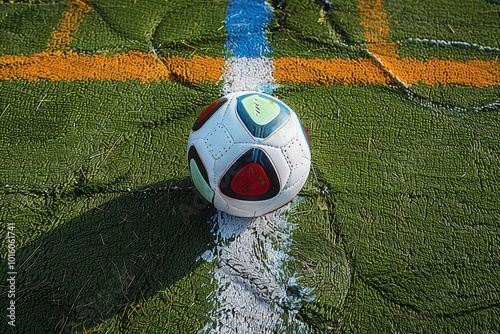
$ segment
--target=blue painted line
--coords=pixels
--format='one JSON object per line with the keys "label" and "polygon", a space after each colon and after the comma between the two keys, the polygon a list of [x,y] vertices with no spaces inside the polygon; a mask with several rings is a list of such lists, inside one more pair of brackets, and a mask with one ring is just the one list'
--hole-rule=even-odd
{"label": "blue painted line", "polygon": [[265,0],[229,0],[225,23],[227,34],[227,40],[225,44],[227,57],[238,57],[257,58],[273,52],[273,51],[265,35],[267,27],[271,20],[272,15],[272,11]]}

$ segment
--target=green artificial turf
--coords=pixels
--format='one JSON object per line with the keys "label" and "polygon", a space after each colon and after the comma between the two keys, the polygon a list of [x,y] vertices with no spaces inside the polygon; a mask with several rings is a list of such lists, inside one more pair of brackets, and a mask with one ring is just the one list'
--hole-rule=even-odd
{"label": "green artificial turf", "polygon": [[[451,41],[456,40],[491,46],[499,46],[498,33],[498,26],[499,4],[492,1],[474,0],[456,2],[448,0],[435,0],[431,2],[419,1],[413,3],[401,0],[384,0],[384,7],[388,15],[392,40],[398,40],[413,37],[428,38]],[[492,33],[485,33],[487,31]]]}
{"label": "green artificial turf", "polygon": [[[15,225],[17,254],[17,329],[0,322],[0,332],[36,333],[81,332],[89,329],[105,333],[195,333],[209,321],[209,296],[215,289],[211,271],[214,265],[197,259],[214,242],[208,221],[214,210],[199,200],[188,177],[185,154],[188,132],[200,111],[220,96],[221,85],[171,82],[154,83],[99,81],[55,82],[0,81],[0,216],[2,237],[7,234],[7,223]],[[477,88],[452,85],[414,85],[409,88],[419,97],[414,99],[396,88],[377,86],[325,86],[283,84],[273,93],[297,111],[312,138],[313,171],[301,194],[302,203],[285,217],[298,226],[293,232],[292,261],[286,270],[299,276],[301,285],[314,288],[315,301],[303,304],[296,317],[308,324],[312,332],[356,333],[497,333],[500,328],[499,292],[500,150],[500,117],[498,105],[479,113],[470,110],[500,100],[499,86]],[[70,44],[76,53],[118,53],[131,50],[189,57],[195,54],[224,58],[226,1],[94,1]],[[391,41],[401,41],[397,48],[399,57],[458,59],[495,59],[499,52],[482,50],[475,46],[434,46],[429,43],[404,42],[409,38],[443,39],[499,48],[498,1],[439,1],[409,2],[391,0],[383,1],[388,15]],[[322,1],[272,1],[275,17],[267,35],[275,56],[368,58],[356,0],[326,3]],[[0,54],[32,54],[45,50],[53,30],[57,27],[67,2],[12,2],[0,4]],[[1,238],[2,268],[7,268],[7,238]],[[1,289],[5,297],[7,272],[1,270]]]}
{"label": "green artificial turf", "polygon": [[411,91],[429,102],[438,104],[446,109],[446,105],[451,108],[474,110],[476,108],[485,107],[499,100],[500,94],[500,86],[491,86],[480,89],[472,87],[457,85],[439,85],[431,86],[420,84],[416,84],[411,86]]}
{"label": "green artificial turf", "polygon": [[[225,11],[220,9],[227,7],[227,1],[220,0],[207,2],[203,1],[137,1],[94,0],[89,2],[94,10],[86,17],[73,43],[76,51],[96,53],[96,52],[117,53],[130,50],[140,50],[146,52],[153,50],[159,54],[166,55],[175,55],[187,57],[196,54],[201,55],[220,56],[224,54],[225,31],[224,24]],[[128,16],[131,20],[123,20]]]}
{"label": "green artificial turf", "polygon": [[492,60],[498,59],[500,52],[499,47],[493,47],[486,49],[482,48],[482,46],[469,44],[468,46],[461,43],[449,44],[439,44],[433,40],[426,40],[428,41],[405,40],[402,42],[398,43],[397,52],[400,57],[410,57],[424,60],[432,58],[445,59],[451,59],[466,61],[477,59]]}
{"label": "green artificial turf", "polygon": [[[299,316],[317,327],[353,331],[357,328],[385,332],[395,328],[415,333],[420,330],[452,332],[456,325],[470,331],[495,329],[498,272],[498,232],[499,206],[498,113],[464,113],[420,107],[394,90],[382,87],[327,87],[282,85],[276,94],[296,109],[309,129],[313,150],[314,175],[302,194],[306,198],[297,211],[308,211],[289,218],[300,226],[294,233],[297,268],[305,285],[317,287],[317,301],[304,307]],[[210,238],[203,220],[184,222],[179,211],[185,195],[160,188],[190,184],[185,180],[184,155],[185,136],[199,109],[217,96],[218,88],[210,85],[199,91],[173,83],[153,84],[148,88],[137,83],[31,83],[32,97],[26,99],[25,82],[3,82],[2,87],[8,88],[11,106],[3,116],[2,156],[6,158],[1,170],[4,186],[2,220],[16,223],[19,234],[19,261],[29,268],[18,284],[26,288],[18,315],[27,330],[42,324],[49,330],[70,315],[71,325],[100,323],[100,312],[108,312],[102,328],[153,328],[161,318],[175,332],[189,323],[202,324],[208,307],[199,302],[210,292],[207,266],[191,270]],[[68,87],[76,85],[84,98],[70,100]],[[94,89],[109,91],[106,101],[91,96]],[[161,257],[140,265],[143,255]],[[37,100],[52,91],[38,110]],[[165,99],[169,91],[183,101]],[[329,191],[324,197],[319,194],[326,185]],[[167,319],[160,317],[161,311],[169,311]],[[148,187],[159,191],[138,191]]]}
{"label": "green artificial turf", "polygon": [[[125,83],[103,82],[56,83],[42,82],[37,84],[20,81],[1,82],[3,90],[8,93],[8,108],[0,120],[2,130],[0,155],[3,159],[0,175],[2,181],[1,220],[15,224],[18,270],[24,274],[18,276],[17,286],[22,287],[17,296],[17,327],[20,332],[51,332],[67,321],[65,328],[91,326],[117,314],[120,318],[120,326],[128,326],[127,314],[139,303],[172,285],[199,265],[195,260],[205,249],[211,238],[207,221],[213,212],[204,204],[193,212],[193,194],[185,165],[185,148],[188,132],[199,111],[218,96],[219,86],[199,84],[195,89],[171,82],[143,85],[135,81]],[[36,100],[46,95],[46,102],[39,105]],[[99,95],[102,91],[108,92],[107,96]]]}
{"label": "green artificial turf", "polygon": [[45,50],[50,39],[52,31],[56,28],[62,16],[62,13],[66,7],[66,2],[55,2],[38,4],[28,3],[0,3],[0,54],[23,54],[28,55]]}
{"label": "green artificial turf", "polygon": [[[174,288],[177,281],[184,281],[182,297],[188,300],[196,290],[187,287],[197,287],[206,280],[203,296],[210,292],[207,272],[200,274],[193,273],[201,263],[196,261],[212,238],[207,222],[212,210],[201,211],[194,215],[185,204],[191,201],[193,193],[188,190],[171,193],[167,191],[152,191],[118,194],[104,191],[94,195],[81,195],[72,199],[45,197],[43,203],[31,203],[25,206],[29,210],[46,211],[47,215],[38,223],[57,225],[34,240],[20,247],[16,255],[18,263],[16,310],[16,330],[20,333],[34,332],[39,333],[59,332],[63,327],[66,331],[104,325],[113,328],[112,332],[130,332],[142,318],[136,316],[144,313],[142,306],[149,298],[157,298],[157,306],[167,308],[172,306],[167,294]],[[182,333],[187,327],[173,325],[193,317],[185,313],[172,320],[169,331]],[[204,315],[209,311],[205,298],[197,300],[194,315]],[[7,200],[24,199],[32,202],[36,201],[36,195],[11,194]],[[15,223],[18,233],[27,233],[28,227]],[[182,307],[182,298],[176,297],[174,307]],[[7,333],[6,323],[2,323],[2,330]],[[178,184],[182,184],[182,180],[171,180]],[[149,185],[154,188],[162,185]],[[151,315],[149,321],[155,320]]]}
{"label": "green artificial turf", "polygon": [[[475,0],[459,1],[440,0],[428,2],[424,1],[412,2],[400,0],[386,0],[384,5],[389,21],[391,40],[402,42],[397,51],[400,56],[408,56],[423,59],[434,57],[445,59],[451,58],[464,60],[477,59],[493,59],[498,57],[500,44],[498,33],[498,26],[500,11],[500,5],[494,1]],[[480,46],[497,48],[494,52],[481,50],[477,47],[469,47],[458,44],[453,46],[438,45],[427,42],[422,45],[415,45],[406,39],[415,38],[453,42],[459,41]]]}
{"label": "green artificial turf", "polygon": [[[189,130],[200,110],[217,98],[219,89],[216,85],[198,85],[195,89],[172,82],[154,83],[142,85],[137,81],[121,82],[49,82],[29,83],[22,81],[7,81],[0,83],[5,94],[1,109],[8,107],[0,120],[2,132],[0,150],[3,160],[0,173],[5,193],[12,194],[21,193],[36,196],[54,196],[71,197],[76,194],[90,194],[102,192],[125,192],[129,188],[134,189],[188,175],[185,165],[185,147]],[[26,237],[33,237],[32,233],[25,233]],[[19,224],[27,224],[31,222],[25,221]]]}
{"label": "green artificial turf", "polygon": [[[324,326],[350,332],[361,329],[371,332],[477,332],[498,328],[498,293],[496,285],[500,278],[498,239],[499,233],[500,181],[499,139],[497,131],[500,120],[499,112],[483,113],[457,113],[452,111],[424,108],[406,99],[391,88],[379,87],[336,87],[330,88],[301,85],[296,86],[282,85],[276,94],[299,112],[309,131],[313,148],[313,165],[317,178],[314,182],[318,191],[309,195],[302,208],[312,212],[298,215],[299,230],[293,234],[297,244],[297,258],[308,278],[319,267],[319,276],[326,265],[322,260],[324,252],[330,256],[330,276],[339,277],[333,286],[337,296],[331,297],[328,306],[320,305],[327,309],[322,314],[314,304],[305,309],[305,318],[328,315]],[[302,252],[314,246],[318,241],[322,246],[302,257]],[[340,114],[332,109],[332,98],[341,108]],[[323,199],[319,192],[326,186],[330,192]],[[317,277],[308,279],[311,286],[315,286]],[[345,281],[350,274],[352,278],[348,286]],[[342,300],[344,291],[348,291],[346,301]],[[329,290],[319,289],[320,296]]]}
{"label": "green artificial turf", "polygon": [[274,18],[270,25],[269,32],[267,36],[273,48],[273,57],[286,56],[308,58],[331,58],[335,57],[348,58],[355,58],[366,57],[367,53],[361,45],[365,42],[358,12],[356,1],[344,1],[329,5],[321,1],[305,1],[292,0],[288,1],[273,1]]}
{"label": "green artificial turf", "polygon": [[224,24],[224,19],[226,15],[227,0],[219,0],[205,1],[201,0],[189,1],[178,0],[170,4],[164,18],[157,27],[153,36],[153,44],[159,49],[161,56],[174,55],[186,57],[190,57],[194,54],[215,57],[224,57],[225,51],[224,46],[226,39],[226,30]]}

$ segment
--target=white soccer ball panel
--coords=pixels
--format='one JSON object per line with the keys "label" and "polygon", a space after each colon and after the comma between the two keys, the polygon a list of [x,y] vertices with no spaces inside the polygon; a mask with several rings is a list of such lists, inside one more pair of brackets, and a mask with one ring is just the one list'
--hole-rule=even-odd
{"label": "white soccer ball panel", "polygon": [[204,142],[210,153],[215,160],[222,158],[231,148],[235,143],[231,134],[224,125],[220,124],[214,124],[211,132],[204,138]]}
{"label": "white soccer ball panel", "polygon": [[309,173],[310,167],[310,161],[306,159],[303,159],[303,163],[299,165],[296,169],[293,170],[283,187],[283,190],[292,189],[296,190],[295,189],[299,188],[299,190],[302,188],[306,181]]}
{"label": "white soccer ball panel", "polygon": [[279,147],[285,145],[291,138],[296,136],[298,132],[297,131],[299,125],[297,116],[295,114],[291,114],[289,119],[272,133],[272,134],[263,140],[264,144]]}

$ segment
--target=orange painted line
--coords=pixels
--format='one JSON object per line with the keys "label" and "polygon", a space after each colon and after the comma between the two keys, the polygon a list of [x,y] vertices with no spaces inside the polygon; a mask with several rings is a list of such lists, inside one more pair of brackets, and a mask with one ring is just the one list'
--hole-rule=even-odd
{"label": "orange painted line", "polygon": [[63,19],[60,21],[59,26],[51,35],[51,39],[47,45],[47,51],[70,51],[74,33],[77,31],[86,14],[92,10],[92,9],[87,3],[82,0],[71,0],[68,2],[67,9],[63,13]]}
{"label": "orange painted line", "polygon": [[[155,55],[136,51],[130,51],[125,53],[113,55],[96,54],[92,55],[60,52],[41,52],[30,56],[18,55],[0,55],[0,80],[15,80],[22,79],[30,81],[48,80],[55,81],[98,80],[114,80],[118,81],[139,80],[143,83],[171,80],[183,82],[199,83],[203,81],[218,83],[223,73],[224,59],[196,55],[191,58],[172,57],[161,59]],[[383,71],[375,60],[367,59],[305,59],[297,57],[282,57],[273,60],[275,68],[273,74],[277,83],[306,83],[331,86],[335,84],[352,85],[388,85],[391,81],[391,77]],[[476,87],[483,87],[500,85],[500,65],[498,60],[473,60],[465,61],[433,59],[421,60],[410,58],[381,57],[381,61],[390,68],[393,74],[409,85],[420,83],[429,85],[442,84],[455,84]]]}
{"label": "orange painted line", "polygon": [[[382,62],[389,68],[394,75],[409,85],[420,83],[430,85],[443,84],[441,85],[454,84],[481,88],[500,85],[500,63],[496,60],[479,60],[459,61],[450,59],[446,60],[438,59],[421,60],[410,58],[399,59],[392,57],[381,57]],[[284,57],[273,60],[275,67],[273,75],[277,82],[304,83],[331,85],[339,83],[346,85],[385,85],[392,82],[391,78],[380,67],[374,60],[366,59],[313,59],[291,58]]]}
{"label": "orange painted line", "polygon": [[95,54],[91,55],[59,52],[41,52],[30,56],[18,55],[0,55],[0,80],[22,79],[30,81],[48,80],[55,81],[98,80],[115,80],[119,81],[134,80],[139,80],[143,83],[155,81],[176,80],[198,83],[204,80],[216,83],[222,74],[223,59],[198,56],[188,59],[177,57],[168,58],[163,61],[153,54],[148,54],[137,51],[130,51],[125,53],[113,55]]}
{"label": "orange painted line", "polygon": [[389,57],[397,57],[396,46],[390,39],[389,25],[386,12],[383,4],[383,0],[361,0],[358,7],[361,19],[361,24],[365,29],[364,34],[367,41],[367,47],[369,51],[376,55],[381,55]]}
{"label": "orange painted line", "polygon": [[446,60],[433,58],[426,60],[421,60],[410,58],[397,59],[390,57],[381,57],[381,61],[389,68],[394,75],[408,85],[419,83],[430,85],[441,84],[445,85],[450,84],[462,85],[480,88],[500,85],[500,63],[496,60],[479,60],[459,61],[451,59]]}
{"label": "orange painted line", "polygon": [[164,59],[165,66],[168,68],[171,73],[171,79],[183,82],[201,83],[202,81],[206,81],[214,83],[218,83],[223,74],[225,61],[223,58],[218,58],[194,55],[192,58],[172,57]]}
{"label": "orange painted line", "polygon": [[327,59],[304,59],[296,57],[285,57],[272,60],[275,67],[273,76],[278,83],[284,82],[295,83],[306,83],[330,85],[336,84],[353,85],[384,85],[389,84],[390,79],[380,68],[374,60],[368,59],[343,59],[339,58]]}
{"label": "orange painted line", "polygon": [[419,60],[411,58],[398,59],[396,44],[391,41],[388,19],[382,0],[361,0],[358,7],[361,19],[361,24],[365,29],[364,34],[367,40],[367,49],[378,58],[381,67],[388,71],[390,75],[408,85],[419,83],[430,85],[441,84],[453,84],[477,87],[481,88],[494,85],[500,85],[500,68],[498,60],[487,61],[482,60],[459,61],[451,59],[445,60],[433,58],[426,60]]}

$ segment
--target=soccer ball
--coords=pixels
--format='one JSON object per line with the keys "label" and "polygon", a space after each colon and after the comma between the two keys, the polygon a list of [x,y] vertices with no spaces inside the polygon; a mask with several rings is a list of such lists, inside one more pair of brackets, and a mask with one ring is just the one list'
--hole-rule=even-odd
{"label": "soccer ball", "polygon": [[297,116],[286,104],[274,97],[258,92],[248,91],[229,94],[210,104],[197,118],[188,138],[187,155],[190,173],[194,184],[204,198],[213,204],[215,208],[232,215],[244,217],[256,217],[273,211],[285,205],[295,197],[303,186],[308,176],[311,162],[310,144],[307,133]]}

